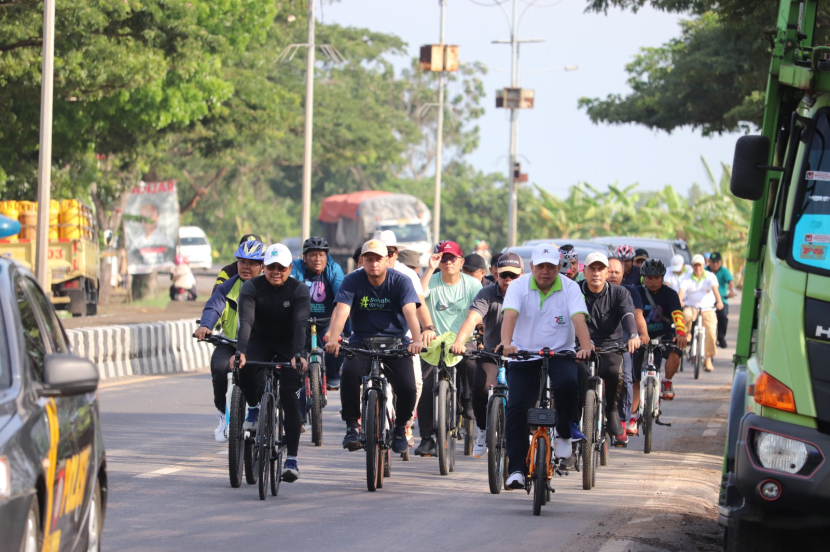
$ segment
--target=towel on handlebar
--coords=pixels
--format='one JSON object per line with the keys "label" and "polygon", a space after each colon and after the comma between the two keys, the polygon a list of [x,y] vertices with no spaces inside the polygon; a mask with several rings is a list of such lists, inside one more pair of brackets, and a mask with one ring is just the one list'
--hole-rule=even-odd
{"label": "towel on handlebar", "polygon": [[421,353],[421,357],[428,363],[433,366],[438,366],[441,356],[441,344],[443,343],[445,347],[444,354],[444,361],[447,366],[454,366],[460,362],[464,357],[460,355],[458,356],[451,354],[450,349],[451,345],[456,341],[457,334],[453,332],[446,332],[431,342],[427,348],[427,352]]}

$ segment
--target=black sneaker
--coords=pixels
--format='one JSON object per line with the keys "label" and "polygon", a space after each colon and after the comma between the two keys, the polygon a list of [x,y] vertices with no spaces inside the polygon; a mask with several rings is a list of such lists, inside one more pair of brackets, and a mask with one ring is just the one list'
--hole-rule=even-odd
{"label": "black sneaker", "polygon": [[401,454],[408,451],[409,447],[408,441],[406,435],[405,426],[396,426],[393,430],[393,438],[391,447],[393,452],[397,454]]}
{"label": "black sneaker", "polygon": [[720,338],[717,343],[719,347],[724,349],[727,348],[727,344],[725,338]]}
{"label": "black sneaker", "polygon": [[348,427],[346,434],[342,442],[343,449],[347,449],[350,451],[355,451],[361,449],[360,437],[358,428],[354,427]]}
{"label": "black sneaker", "polygon": [[437,450],[435,442],[432,438],[423,438],[419,446],[415,449],[414,453],[419,456],[434,456],[437,454]]}

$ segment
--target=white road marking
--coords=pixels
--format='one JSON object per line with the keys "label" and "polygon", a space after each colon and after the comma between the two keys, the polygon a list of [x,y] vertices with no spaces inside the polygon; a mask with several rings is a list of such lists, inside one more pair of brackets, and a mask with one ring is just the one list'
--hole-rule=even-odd
{"label": "white road marking", "polygon": [[185,468],[161,468],[163,469],[156,470],[152,472],[136,475],[135,478],[152,478],[159,477],[163,475],[167,475],[178,472],[183,470]]}
{"label": "white road marking", "polygon": [[708,429],[704,430],[702,435],[705,437],[713,437],[717,435],[719,431],[719,429]]}
{"label": "white road marking", "polygon": [[632,550],[633,541],[627,540],[609,540],[600,548],[599,552],[627,552]]}
{"label": "white road marking", "polygon": [[654,520],[654,516],[650,516],[651,517],[633,519],[627,523],[631,524],[646,523]]}
{"label": "white road marking", "polygon": [[228,454],[228,450],[226,449],[222,450],[221,450],[215,453],[217,455],[226,455]]}

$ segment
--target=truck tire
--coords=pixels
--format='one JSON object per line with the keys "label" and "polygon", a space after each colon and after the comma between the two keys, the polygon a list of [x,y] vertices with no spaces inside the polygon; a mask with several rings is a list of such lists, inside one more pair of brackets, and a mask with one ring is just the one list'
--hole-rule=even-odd
{"label": "truck tire", "polygon": [[91,281],[87,280],[86,308],[85,311],[86,316],[93,316],[97,315],[97,308],[99,295],[98,280],[95,281],[95,287],[93,287]]}
{"label": "truck tire", "polygon": [[768,527],[762,524],[740,520],[735,527],[725,529],[724,537],[724,552],[772,552],[786,549],[782,533],[779,529]]}
{"label": "truck tire", "polygon": [[86,315],[87,291],[87,284],[85,278],[79,278],[79,285],[78,289],[72,289],[65,291],[70,300],[68,308],[73,317],[80,317]]}

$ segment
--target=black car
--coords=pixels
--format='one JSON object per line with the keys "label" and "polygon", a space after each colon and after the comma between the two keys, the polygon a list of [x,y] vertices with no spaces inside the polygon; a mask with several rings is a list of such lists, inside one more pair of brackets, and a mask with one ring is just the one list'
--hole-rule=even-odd
{"label": "black car", "polygon": [[14,261],[0,258],[0,424],[0,551],[54,551],[99,550],[107,497],[107,473],[96,391],[99,377],[95,364],[71,354],[67,338],[53,307],[30,272]]}

